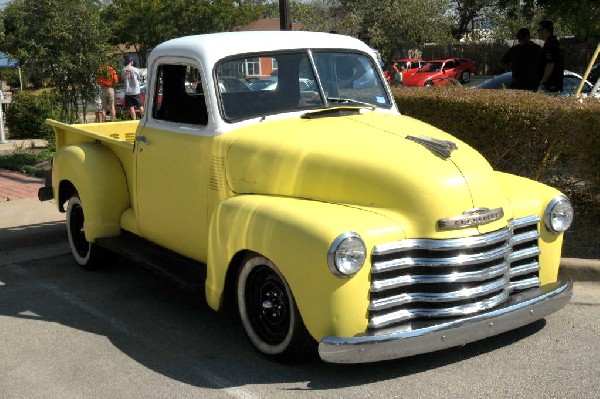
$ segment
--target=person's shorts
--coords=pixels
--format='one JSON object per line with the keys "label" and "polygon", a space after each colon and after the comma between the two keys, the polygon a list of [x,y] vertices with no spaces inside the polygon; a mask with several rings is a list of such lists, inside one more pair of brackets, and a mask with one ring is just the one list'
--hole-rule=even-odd
{"label": "person's shorts", "polygon": [[138,107],[142,106],[141,98],[139,94],[135,95],[125,95],[125,105],[128,107]]}
{"label": "person's shorts", "polygon": [[110,107],[114,106],[115,102],[115,92],[113,87],[102,87],[101,95],[102,109],[106,110],[109,106]]}

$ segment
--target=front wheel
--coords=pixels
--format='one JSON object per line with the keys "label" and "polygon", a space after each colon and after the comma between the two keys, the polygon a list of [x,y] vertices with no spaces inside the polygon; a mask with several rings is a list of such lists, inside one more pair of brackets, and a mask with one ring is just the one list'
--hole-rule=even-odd
{"label": "front wheel", "polygon": [[425,82],[424,85],[426,87],[430,87],[434,85],[432,81],[430,80],[429,80]]}
{"label": "front wheel", "polygon": [[88,242],[85,236],[84,223],[85,219],[83,205],[78,195],[73,195],[68,202],[66,217],[66,221],[69,244],[71,249],[72,254],[76,262],[82,267],[89,270],[95,270],[103,267],[106,263],[106,251],[91,242]]}
{"label": "front wheel", "polygon": [[237,300],[240,319],[246,334],[254,347],[262,354],[281,360],[295,360],[303,358],[312,353],[316,343],[309,334],[304,325],[288,285],[283,276],[271,261],[260,255],[255,255],[245,260],[239,273],[237,281]]}

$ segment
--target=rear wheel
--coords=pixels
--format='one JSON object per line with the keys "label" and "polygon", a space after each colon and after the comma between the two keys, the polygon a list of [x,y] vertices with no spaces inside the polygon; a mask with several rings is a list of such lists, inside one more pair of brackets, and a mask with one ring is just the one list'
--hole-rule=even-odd
{"label": "rear wheel", "polygon": [[255,348],[262,354],[281,360],[295,360],[303,358],[312,353],[316,343],[309,334],[304,325],[288,285],[283,276],[271,261],[259,255],[250,257],[244,262],[237,279],[237,294],[238,310],[242,324],[247,336]]}
{"label": "rear wheel", "polygon": [[67,230],[70,248],[74,258],[79,265],[84,268],[90,270],[95,270],[104,266],[107,262],[107,252],[93,243],[88,242],[85,236],[85,221],[83,205],[78,195],[73,195],[68,202],[66,217]]}
{"label": "rear wheel", "polygon": [[470,82],[470,77],[471,75],[469,71],[463,71],[461,74],[461,83],[465,84],[466,83]]}
{"label": "rear wheel", "polygon": [[424,85],[425,87],[429,87],[433,86],[433,82],[430,80],[429,80],[425,82]]}

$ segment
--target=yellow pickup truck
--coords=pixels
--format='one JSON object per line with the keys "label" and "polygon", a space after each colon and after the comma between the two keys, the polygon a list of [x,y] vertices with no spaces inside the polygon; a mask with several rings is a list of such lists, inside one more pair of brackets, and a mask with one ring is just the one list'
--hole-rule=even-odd
{"label": "yellow pickup truck", "polygon": [[341,35],[310,32],[237,32],[186,37],[168,41],[156,47],[149,56],[146,112],[140,121],[74,125],[48,120],[55,130],[57,150],[53,163],[51,185],[40,191],[40,200],[54,198],[61,212],[66,212],[69,242],[76,262],[89,270],[109,264],[111,253],[126,255],[160,271],[184,286],[201,286],[211,309],[219,310],[233,306],[251,343],[260,353],[282,360],[298,358],[317,351],[323,361],[341,363],[371,362],[404,357],[464,344],[529,324],[565,306],[572,293],[572,281],[558,277],[563,232],[570,226],[574,212],[567,198],[554,189],[534,181],[493,170],[483,157],[467,144],[442,131],[399,112],[371,49],[356,39]]}

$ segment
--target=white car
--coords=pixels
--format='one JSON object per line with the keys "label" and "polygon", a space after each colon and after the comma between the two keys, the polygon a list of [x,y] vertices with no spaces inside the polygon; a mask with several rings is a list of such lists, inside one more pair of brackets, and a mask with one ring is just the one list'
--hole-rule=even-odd
{"label": "white car", "polygon": [[[485,89],[509,89],[512,82],[512,72],[507,72],[503,74],[495,76],[479,84],[476,88]],[[559,94],[566,97],[574,95],[574,94],[582,79],[582,76],[571,71],[565,70],[563,76],[563,91]],[[593,86],[589,81],[586,81],[582,90],[582,94],[589,95]],[[593,96],[599,98],[600,94],[597,93]]]}

